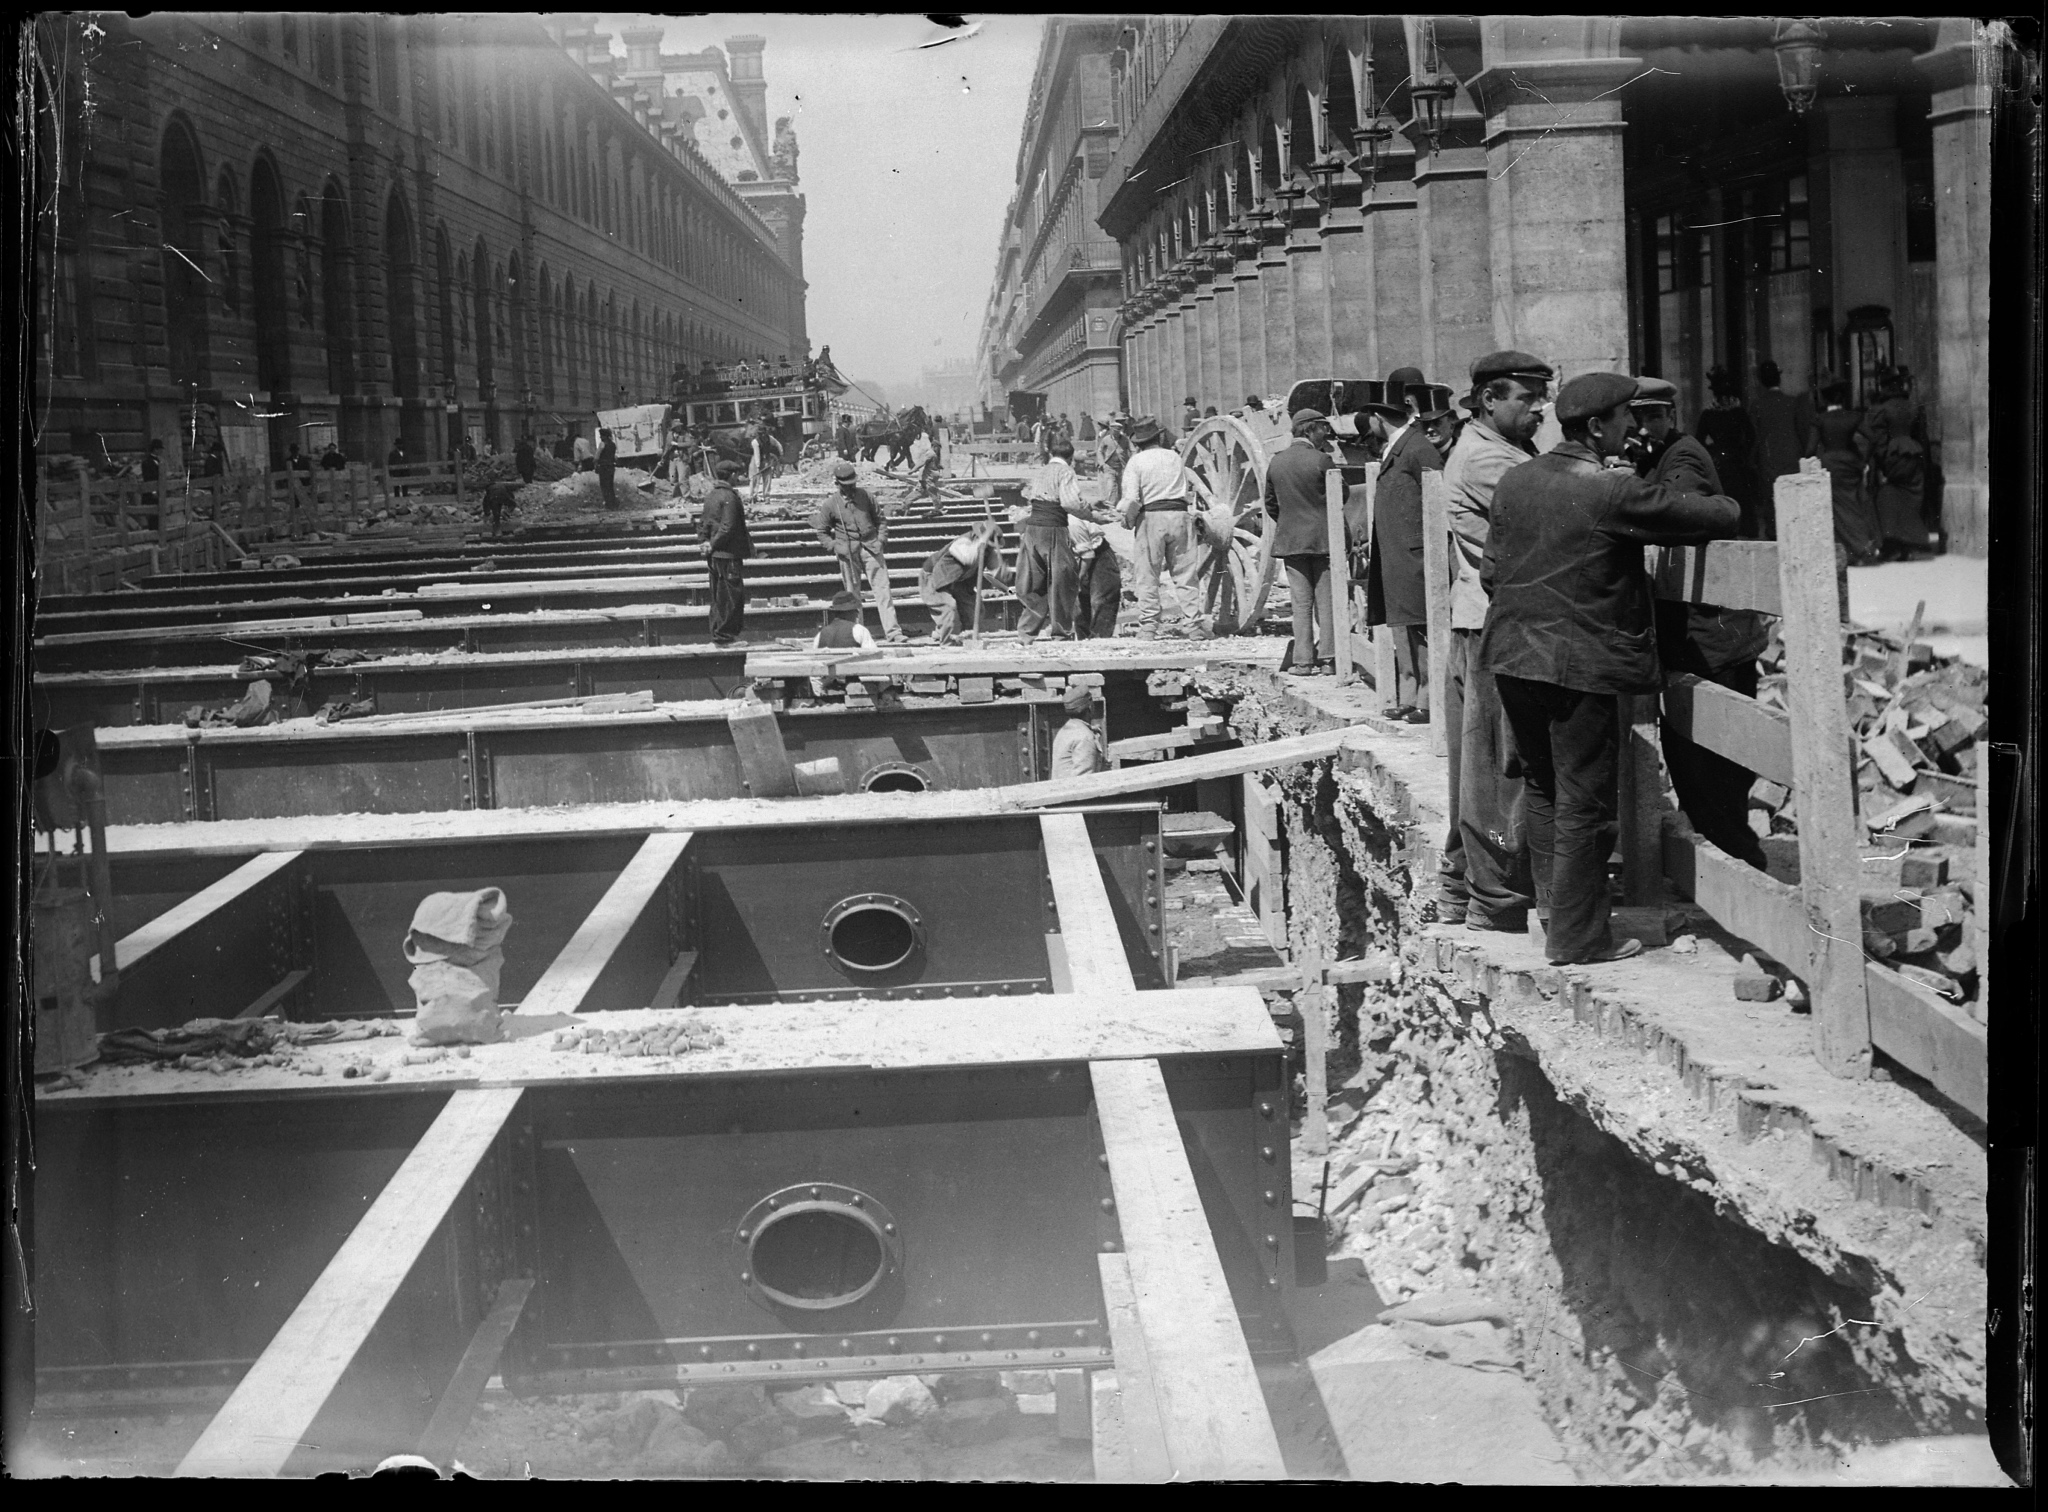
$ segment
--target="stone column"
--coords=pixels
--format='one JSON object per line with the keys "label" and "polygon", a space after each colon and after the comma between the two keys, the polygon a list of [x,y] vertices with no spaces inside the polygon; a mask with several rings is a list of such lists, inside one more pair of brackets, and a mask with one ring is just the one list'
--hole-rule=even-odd
{"label": "stone column", "polygon": [[1417,208],[1417,257],[1420,274],[1419,316],[1423,367],[1430,381],[1464,388],[1473,362],[1495,349],[1492,314],[1486,153],[1482,143],[1484,122],[1462,87],[1447,113],[1444,131],[1434,152],[1423,150],[1417,160],[1414,180]]}
{"label": "stone column", "polygon": [[1935,50],[1915,60],[1934,88],[1929,117],[1933,127],[1937,246],[1937,292],[1940,461],[1944,477],[1942,517],[1950,551],[1979,558],[1988,555],[1988,474],[1990,403],[1988,367],[1989,301],[1991,70],[2000,61],[1971,21],[1947,18],[1940,23]]}
{"label": "stone column", "polygon": [[1341,188],[1321,227],[1326,261],[1331,344],[1331,375],[1355,381],[1374,377],[1377,371],[1370,358],[1375,316],[1372,262],[1362,204],[1363,185],[1355,179]]}
{"label": "stone column", "polygon": [[[1397,136],[1383,152],[1378,179],[1372,193],[1363,204],[1365,232],[1370,244],[1374,312],[1371,377],[1382,379],[1397,366],[1423,366],[1420,302],[1420,268],[1417,201],[1413,180],[1415,153],[1406,141]],[[1429,381],[1440,381],[1432,369],[1424,368]]]}
{"label": "stone column", "polygon": [[1264,398],[1284,400],[1285,392],[1299,376],[1294,348],[1291,275],[1288,267],[1284,227],[1268,226],[1262,232],[1263,245],[1257,265],[1262,305],[1265,379]]}
{"label": "stone column", "polygon": [[1126,381],[1128,408],[1134,414],[1145,413],[1144,404],[1149,385],[1147,340],[1149,317],[1141,317],[1138,323],[1127,331],[1125,346]]}
{"label": "stone column", "polygon": [[1289,379],[1330,375],[1331,339],[1326,255],[1319,230],[1321,213],[1313,198],[1304,198],[1297,210],[1286,248],[1289,270],[1291,311],[1293,319],[1294,366]]}
{"label": "stone column", "polygon": [[1640,61],[1618,57],[1619,18],[1487,18],[1481,21],[1483,69],[1468,85],[1484,117],[1493,345],[1529,351],[1554,365],[1560,382],[1592,370],[1626,371],[1629,358],[1620,86],[1642,71]]}
{"label": "stone column", "polygon": [[1218,324],[1217,291],[1212,275],[1205,271],[1195,296],[1196,310],[1196,327],[1199,338],[1199,378],[1195,393],[1202,408],[1215,405],[1221,408],[1224,402],[1220,395],[1220,342]]}
{"label": "stone column", "polygon": [[1185,392],[1186,344],[1183,328],[1185,323],[1182,310],[1177,302],[1167,307],[1162,325],[1163,355],[1160,386],[1155,402],[1154,413],[1164,426],[1174,424],[1180,399]]}
{"label": "stone column", "polygon": [[1177,423],[1181,402],[1187,396],[1199,394],[1201,369],[1201,342],[1195,285],[1190,281],[1181,299],[1181,349],[1180,384],[1170,397]]}
{"label": "stone column", "polygon": [[1227,253],[1217,259],[1222,265],[1212,285],[1215,297],[1218,360],[1217,381],[1219,396],[1216,400],[1219,410],[1226,414],[1242,402],[1246,390],[1242,377],[1240,331],[1239,288],[1233,276],[1231,262]]}
{"label": "stone column", "polygon": [[1248,238],[1239,241],[1233,249],[1239,254],[1231,278],[1236,287],[1239,327],[1239,382],[1243,392],[1233,396],[1233,406],[1254,391],[1263,397],[1267,391],[1264,334],[1264,302],[1255,240]]}

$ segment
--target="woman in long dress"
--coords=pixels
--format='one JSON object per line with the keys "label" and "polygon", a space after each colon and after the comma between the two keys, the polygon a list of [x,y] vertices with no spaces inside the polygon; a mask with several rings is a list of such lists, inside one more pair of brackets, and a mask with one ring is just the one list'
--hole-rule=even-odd
{"label": "woman in long dress", "polygon": [[1931,542],[1921,511],[1926,483],[1926,435],[1921,413],[1907,396],[1905,376],[1895,370],[1886,374],[1880,382],[1880,402],[1863,421],[1869,460],[1869,485],[1875,497],[1875,512],[1885,555],[1894,560],[1928,552]]}

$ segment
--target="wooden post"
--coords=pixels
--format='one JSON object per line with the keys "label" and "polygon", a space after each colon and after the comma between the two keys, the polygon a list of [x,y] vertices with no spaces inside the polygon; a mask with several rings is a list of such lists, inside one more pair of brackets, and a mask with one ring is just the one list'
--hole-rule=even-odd
{"label": "wooden post", "polygon": [[1790,723],[1797,800],[1802,899],[1813,944],[1809,982],[1816,1056],[1834,1075],[1865,1078],[1871,1067],[1870,1024],[1861,935],[1861,861],[1854,813],[1849,732],[1843,686],[1841,623],[1836,587],[1831,482],[1824,472],[1781,476],[1775,483],[1787,708],[1796,712]]}
{"label": "wooden post", "polygon": [[1658,724],[1658,694],[1618,694],[1617,699],[1620,849],[1623,861],[1624,902],[1630,906],[1654,906],[1663,900],[1662,850],[1663,781]]}
{"label": "wooden post", "polygon": [[1351,607],[1349,592],[1348,556],[1343,506],[1345,494],[1344,474],[1338,467],[1325,473],[1327,537],[1330,557],[1328,585],[1330,600],[1330,629],[1338,686],[1354,682],[1349,626]]}
{"label": "wooden post", "polygon": [[459,508],[465,506],[464,468],[459,453],[449,459],[453,471],[456,503]]}
{"label": "wooden post", "polygon": [[1449,734],[1446,723],[1446,683],[1450,642],[1451,554],[1448,520],[1448,489],[1442,471],[1429,470],[1422,473],[1423,520],[1431,745],[1432,755],[1447,756]]}
{"label": "wooden post", "polygon": [[1309,1156],[1320,1157],[1328,1152],[1326,1105],[1327,1099],[1328,1003],[1322,979],[1324,959],[1317,945],[1312,941],[1298,957],[1304,984],[1296,997],[1303,1023],[1303,1055],[1307,1104],[1302,1125],[1302,1149]]}

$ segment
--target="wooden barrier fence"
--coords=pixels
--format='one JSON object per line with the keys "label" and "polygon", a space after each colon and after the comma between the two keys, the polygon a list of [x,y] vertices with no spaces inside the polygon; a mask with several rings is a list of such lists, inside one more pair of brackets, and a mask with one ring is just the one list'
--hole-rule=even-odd
{"label": "wooden barrier fence", "polygon": [[[1623,699],[1620,816],[1625,901],[1654,905],[1666,880],[1724,927],[1779,963],[1805,986],[1812,1007],[1814,1054],[1832,1073],[1853,1079],[1869,1075],[1875,1048],[1980,1118],[1987,1114],[1988,1060],[1985,1027],[1942,998],[1864,954],[1862,923],[1863,866],[1854,787],[1855,760],[1847,715],[1841,608],[1837,590],[1830,483],[1825,473],[1799,473],[1776,480],[1778,541],[1718,541],[1702,547],[1649,548],[1652,587],[1658,598],[1778,616],[1785,648],[1785,706],[1799,717],[1693,676],[1677,676],[1661,693]],[[1664,728],[1794,792],[1798,827],[1799,883],[1783,883],[1730,856],[1696,834],[1666,792],[1659,713]],[[1378,467],[1368,466],[1361,483],[1330,473],[1332,592],[1340,681],[1366,672],[1384,708],[1394,702],[1392,646],[1383,626],[1366,636],[1350,634],[1341,514],[1346,485],[1366,489],[1368,520]],[[1441,714],[1453,556],[1442,473],[1423,474],[1431,740],[1438,755],[1448,750]]]}
{"label": "wooden barrier fence", "polygon": [[417,496],[434,496],[464,507],[469,496],[458,461],[388,465],[352,464],[344,469],[314,468],[310,474],[247,471],[219,477],[146,481],[139,478],[94,479],[81,464],[71,480],[46,479],[37,488],[39,568],[50,588],[57,592],[114,591],[124,580],[162,573],[221,569],[262,543],[280,542],[315,531],[343,532],[368,513]]}

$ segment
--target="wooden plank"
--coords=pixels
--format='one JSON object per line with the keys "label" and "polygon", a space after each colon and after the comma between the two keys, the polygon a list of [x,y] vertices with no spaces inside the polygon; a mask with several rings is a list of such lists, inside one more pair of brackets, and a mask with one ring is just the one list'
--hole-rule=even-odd
{"label": "wooden plank", "polygon": [[749,704],[728,713],[727,722],[741,766],[744,784],[753,798],[791,797],[798,791],[795,775],[774,711],[762,705]]}
{"label": "wooden plank", "polygon": [[1669,822],[1663,839],[1664,873],[1682,894],[1706,910],[1723,929],[1753,945],[1807,981],[1815,937],[1809,928],[1799,890],[1731,857],[1678,822]]}
{"label": "wooden plank", "polygon": [[[1151,650],[1134,647],[1123,655],[1081,649],[1086,643],[1069,643],[1076,649],[1050,644],[975,652],[939,648],[932,651],[893,649],[861,659],[862,675],[889,676],[1014,676],[1027,672],[1055,675],[1084,671],[1140,674],[1155,670],[1200,670],[1219,660],[1216,652]],[[827,651],[753,652],[747,656],[744,671],[749,678],[764,679],[829,675],[840,662]],[[1246,659],[1233,650],[1230,660],[1234,665]],[[1271,647],[1271,659],[1277,663],[1280,646]]]}
{"label": "wooden plank", "polygon": [[1159,1412],[1155,1384],[1126,1255],[1114,1253],[1098,1255],[1098,1267],[1115,1365],[1115,1422],[1108,1430],[1098,1421],[1095,1428],[1097,1480],[1154,1483],[1170,1480],[1175,1472]]}
{"label": "wooden plank", "polygon": [[288,996],[311,975],[310,969],[297,969],[288,973],[276,984],[235,1015],[235,1019],[254,1019],[263,1017],[278,1003]]}
{"label": "wooden plank", "polygon": [[649,1007],[656,1010],[672,1009],[678,1004],[699,957],[698,951],[684,951],[678,955],[652,996]]}
{"label": "wooden plank", "polygon": [[1734,761],[1759,776],[1789,788],[1794,786],[1790,721],[1786,713],[1766,706],[1752,698],[1690,674],[1683,674],[1663,690],[1663,717],[1675,732],[1699,746]]}
{"label": "wooden plank", "polygon": [[692,837],[689,831],[652,833],[521,1002],[517,1012],[523,1016],[576,1013],[621,943],[659,893]]}
{"label": "wooden plank", "polygon": [[1083,813],[1043,814],[1040,821],[1045,861],[1058,911],[1060,928],[1070,979],[1086,990],[1136,991],[1135,981],[1120,935]]}
{"label": "wooden plank", "polygon": [[1353,732],[1339,728],[1229,750],[1075,777],[991,789],[1006,806],[1032,808],[1090,803],[1101,799],[1327,758],[1337,755]]}
{"label": "wooden plank", "polygon": [[1313,943],[1300,957],[1300,970],[1305,983],[1296,997],[1303,1024],[1303,1056],[1306,1103],[1301,1135],[1303,1153],[1318,1159],[1328,1152],[1327,1111],[1328,995],[1322,984],[1325,962]]}
{"label": "wooden plank", "polygon": [[1975,916],[1976,953],[1978,963],[1977,1016],[1987,1023],[1991,996],[1990,980],[1994,951],[1997,889],[1995,885],[1994,862],[1989,841],[1993,820],[1991,809],[1992,790],[1990,777],[1992,754],[1987,748],[1977,756],[1978,810],[1982,822],[1976,825],[1972,848],[1974,852],[1973,909]]}
{"label": "wooden plank", "polygon": [[1448,517],[1448,489],[1441,471],[1427,470],[1422,475],[1424,552],[1431,745],[1432,755],[1447,757],[1449,736],[1446,724],[1446,672],[1451,636],[1451,562]]}
{"label": "wooden plank", "polygon": [[[116,942],[115,957],[116,969],[125,972],[186,931],[196,927],[224,907],[299,860],[303,852],[296,850],[274,850],[259,854],[231,872]],[[92,957],[92,969],[96,974],[100,967],[98,955]]]}
{"label": "wooden plank", "polygon": [[456,1091],[177,1468],[180,1476],[260,1476],[280,1473],[357,1357],[520,1102],[519,1088]]}
{"label": "wooden plank", "polygon": [[1871,1039],[1877,1049],[1933,1084],[1942,1094],[1983,1120],[1988,1118],[1988,1043],[1986,1027],[1932,992],[1878,962],[1864,962]]}
{"label": "wooden plank", "polygon": [[1325,474],[1325,495],[1327,538],[1329,554],[1330,626],[1338,686],[1355,681],[1349,627],[1351,614],[1349,562],[1343,509],[1346,487],[1342,468],[1334,468]]}
{"label": "wooden plank", "polygon": [[[1737,540],[1715,541],[1702,546],[1653,547],[1648,565],[1653,591],[1658,598],[1724,608],[1755,611],[1775,615],[1784,613],[1780,568],[1780,545],[1788,541],[1781,531],[1780,542]],[[1831,548],[1827,560],[1830,574],[1833,560]]]}
{"label": "wooden plank", "polygon": [[1800,712],[1790,726],[1797,803],[1802,897],[1813,936],[1813,965],[1809,978],[1816,1056],[1832,1074],[1863,1078],[1870,1070],[1870,1024],[1860,931],[1861,864],[1854,807],[1847,712],[1842,693],[1841,626],[1835,569],[1831,482],[1825,473],[1801,473],[1781,477],[1775,482],[1787,706]]}
{"label": "wooden plank", "polygon": [[1161,753],[1222,738],[1222,720],[1212,718],[1157,734],[1132,737],[1108,743],[1106,750],[1111,760],[1127,760]]}
{"label": "wooden plank", "polygon": [[1658,746],[1654,695],[1622,694],[1616,697],[1616,718],[1619,726],[1618,805],[1624,900],[1630,906],[1652,906],[1662,899],[1662,827],[1666,807],[1662,764]]}
{"label": "wooden plank", "polygon": [[1121,1232],[1158,1413],[1176,1480],[1285,1478],[1284,1462],[1195,1182],[1162,1073],[1156,1060],[1091,1061],[1090,1071]]}
{"label": "wooden plank", "polygon": [[503,1351],[517,1325],[536,1281],[532,1278],[512,1278],[501,1283],[492,1307],[478,1326],[419,1441],[417,1453],[439,1467],[451,1460],[474,1413],[475,1407],[496,1368]]}

